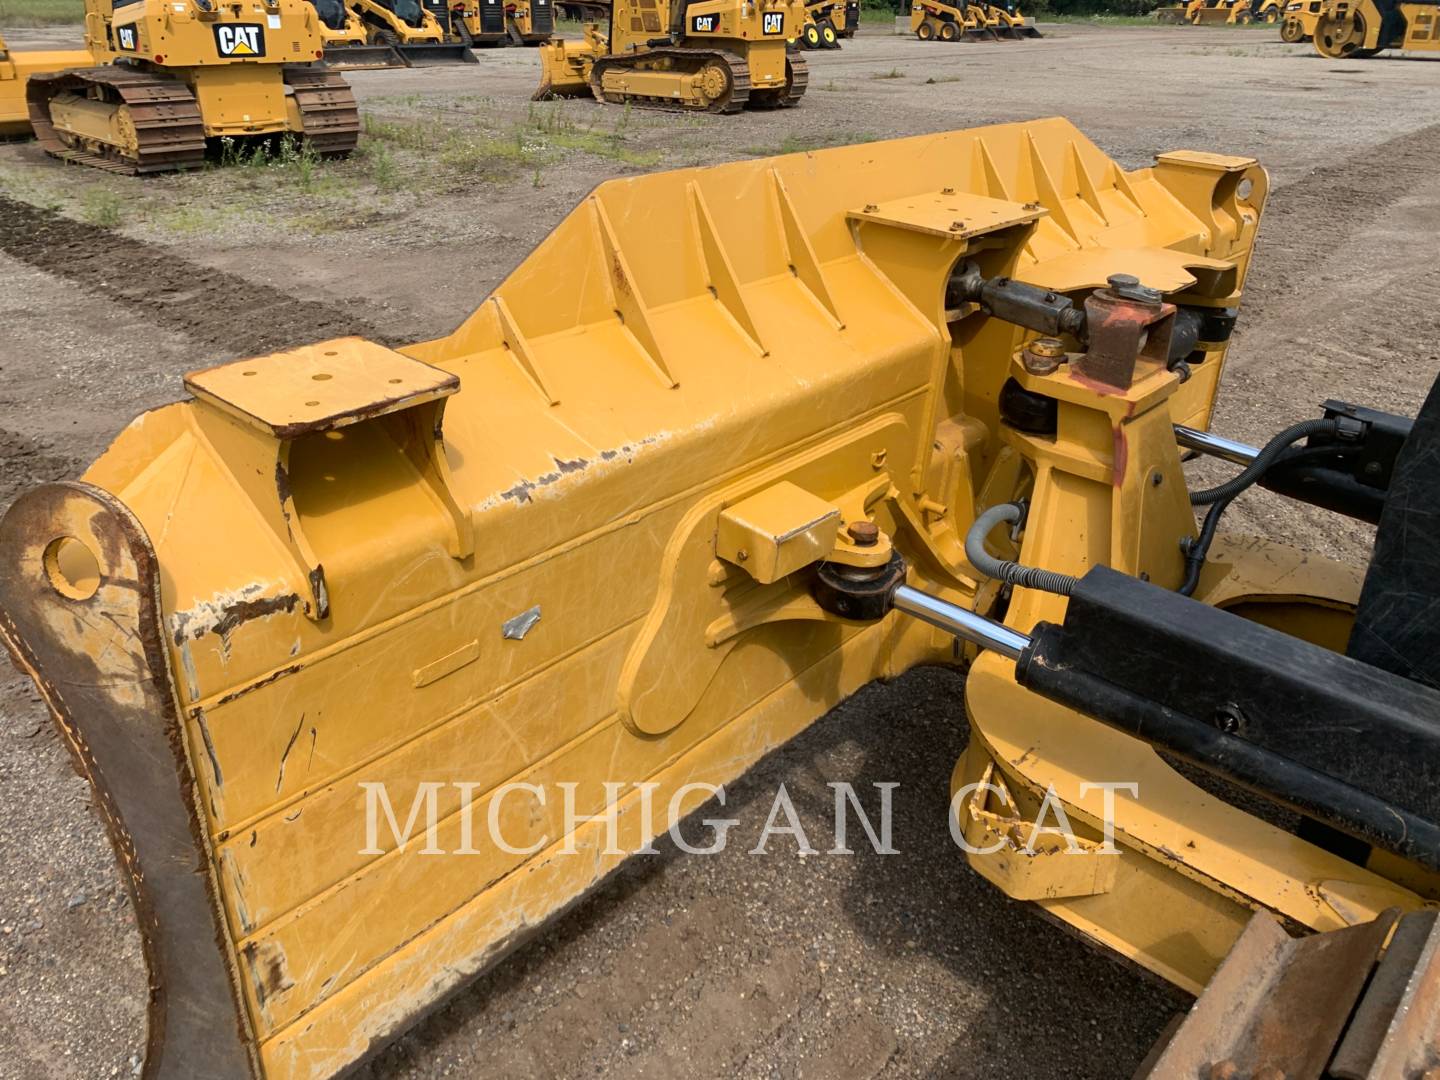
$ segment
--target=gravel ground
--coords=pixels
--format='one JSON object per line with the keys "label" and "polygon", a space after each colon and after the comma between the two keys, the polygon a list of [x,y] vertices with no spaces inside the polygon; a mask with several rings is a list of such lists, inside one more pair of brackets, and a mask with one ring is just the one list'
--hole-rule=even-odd
{"label": "gravel ground", "polygon": [[[448,332],[594,183],[614,175],[843,142],[1064,113],[1127,167],[1173,147],[1258,155],[1276,183],[1215,427],[1254,442],[1334,396],[1413,411],[1440,364],[1434,330],[1440,190],[1440,128],[1433,117],[1440,63],[1399,56],[1335,64],[1275,41],[1271,30],[1064,28],[1019,46],[943,46],[867,31],[839,53],[812,54],[811,91],[801,109],[731,118],[634,116],[581,101],[530,107],[536,57],[523,49],[486,54],[479,66],[350,74],[371,124],[364,156],[305,179],[293,169],[240,168],[140,181],[57,167],[24,142],[0,148],[0,507],[35,481],[76,475],[136,411],[174,397],[182,371],[348,328],[396,343]],[[780,837],[764,858],[733,842],[720,857],[643,857],[366,1067],[372,1076],[1126,1077],[1182,999],[1001,897],[967,869],[943,829],[947,776],[966,739],[957,673],[929,668],[861,692],[728,791],[737,839],[757,837],[783,781],[813,836],[827,836],[831,781],[904,781],[896,796],[897,856],[801,857]],[[0,1078],[132,1076],[142,1039],[144,979],[137,936],[100,827],[28,682],[0,662],[0,1021]],[[1369,550],[1365,529],[1270,498],[1249,496],[1232,509],[1232,524],[1356,560]],[[71,45],[74,31],[5,31],[12,48]]]}

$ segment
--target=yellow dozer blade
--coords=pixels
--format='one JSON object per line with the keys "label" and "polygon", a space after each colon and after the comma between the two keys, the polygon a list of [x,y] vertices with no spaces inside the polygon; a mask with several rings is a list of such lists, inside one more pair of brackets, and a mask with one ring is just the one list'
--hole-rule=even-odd
{"label": "yellow dozer blade", "polygon": [[590,72],[596,57],[604,52],[603,44],[597,42],[598,27],[587,26],[585,39],[581,41],[556,39],[537,47],[541,64],[541,82],[531,98],[537,101],[563,97],[583,97],[591,95]]}
{"label": "yellow dozer blade", "polygon": [[[451,335],[395,350],[352,337],[191,372],[183,400],[139,416],[78,481],[45,484],[21,496],[0,521],[0,636],[40,689],[102,809],[133,897],[150,970],[152,1078],[325,1078],[363,1058],[597,884],[633,852],[870,680],[957,657],[952,635],[895,614],[862,622],[820,606],[810,591],[815,561],[889,574],[903,548],[910,582],[967,609],[981,605],[980,582],[959,545],[980,506],[1011,496],[1032,454],[1071,500],[1048,535],[1078,562],[1113,563],[1173,588],[1184,570],[1177,538],[1193,528],[1171,424],[1207,425],[1267,186],[1254,160],[1182,151],[1127,172],[1061,118],[611,180],[596,188]],[[1052,908],[1061,917],[1188,987],[1204,980],[1243,924],[1247,890],[1282,874],[1233,856],[1253,821],[1178,779],[1145,744],[1027,697],[999,665],[982,666],[977,701],[1011,695],[982,737],[1008,768],[1037,769],[1062,750],[1098,755],[1103,779],[1145,768],[1144,806],[1175,813],[1128,851],[1106,907]],[[1037,297],[1088,296],[1133,273],[1177,305],[1217,313],[1211,338],[1191,338],[1186,380],[1148,356],[1129,391],[1017,366],[1030,334],[951,288],[971,264],[986,280],[1025,283]],[[1020,377],[1063,396],[1061,438],[1028,435],[1001,422],[1001,392]],[[993,874],[1068,874],[1066,889],[1104,893],[1087,860],[1014,860]],[[1196,856],[1147,857],[1163,844],[1185,853],[1186,822],[1229,813]],[[1058,732],[1037,761],[1022,727],[1035,716]],[[1251,592],[1272,565],[1297,592],[1293,560],[1252,567]],[[1308,892],[1291,887],[1286,914],[1301,920]],[[1127,945],[1126,921],[1158,932]],[[1047,878],[1037,896],[1075,896]]]}
{"label": "yellow dozer blade", "polygon": [[32,131],[26,99],[26,83],[30,75],[37,72],[52,72],[78,67],[90,67],[95,61],[87,50],[41,51],[10,51],[0,35],[0,137],[13,137],[27,135]]}

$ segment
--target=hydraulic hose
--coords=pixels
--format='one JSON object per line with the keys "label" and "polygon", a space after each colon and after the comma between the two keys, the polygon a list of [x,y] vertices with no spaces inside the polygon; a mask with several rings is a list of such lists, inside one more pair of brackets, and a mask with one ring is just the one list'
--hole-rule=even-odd
{"label": "hydraulic hose", "polygon": [[968,561],[982,575],[1015,585],[1069,596],[1079,582],[1075,577],[996,558],[985,547],[985,540],[994,527],[1002,523],[1017,523],[1023,520],[1025,509],[1020,503],[1001,503],[988,509],[978,516],[966,535],[965,550]]}
{"label": "hydraulic hose", "polygon": [[1318,434],[1338,434],[1339,426],[1335,419],[1322,418],[1299,422],[1285,429],[1268,441],[1255,458],[1243,471],[1229,480],[1214,487],[1190,493],[1190,500],[1193,505],[1205,505],[1227,502],[1257,482],[1290,446],[1301,439]]}
{"label": "hydraulic hose", "polygon": [[[1221,517],[1232,501],[1247,488],[1260,479],[1261,474],[1254,475],[1244,484],[1239,483],[1276,443],[1273,439],[1255,459],[1255,463],[1230,481],[1207,491],[1192,493],[1191,504],[1202,505],[1198,496],[1221,492],[1220,497],[1209,501],[1209,509],[1203,521],[1199,534],[1194,540],[1187,539],[1181,544],[1186,564],[1186,576],[1178,591],[1181,595],[1192,596],[1196,587]],[[1287,453],[1288,447],[1282,446],[1268,462],[1267,469],[1283,459],[1287,463],[1300,463],[1312,458],[1333,458],[1346,452],[1331,446],[1300,448]],[[1327,420],[1313,420],[1305,423],[1334,426],[1336,422]],[[1279,435],[1278,439],[1307,425],[1298,424]],[[1312,433],[1306,432],[1293,437],[1292,442]]]}

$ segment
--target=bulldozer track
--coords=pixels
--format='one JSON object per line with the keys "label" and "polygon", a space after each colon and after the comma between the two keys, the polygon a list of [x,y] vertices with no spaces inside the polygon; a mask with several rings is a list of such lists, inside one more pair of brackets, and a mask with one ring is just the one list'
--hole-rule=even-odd
{"label": "bulldozer track", "polygon": [[[593,65],[590,76],[592,91],[596,99],[613,104],[630,103],[639,107],[675,112],[690,112],[705,111],[726,115],[741,112],[749,101],[751,89],[749,66],[742,56],[723,50],[676,47],[649,49],[633,54],[598,58]],[[696,106],[679,103],[670,98],[607,92],[603,89],[602,81],[605,71],[626,69],[638,60],[662,59],[667,57],[686,63],[698,61],[719,60],[729,66],[731,81],[730,97],[707,106]]]}
{"label": "bulldozer track", "polygon": [[[198,168],[204,164],[205,136],[199,106],[187,85],[171,77],[117,64],[87,69],[72,69],[52,74],[31,76],[27,88],[27,101],[31,122],[40,146],[55,158],[129,175]],[[97,86],[118,105],[127,109],[136,133],[135,157],[129,159],[117,148],[88,149],[70,145],[57,133],[50,115],[50,101],[57,95],[68,90],[85,93]]]}
{"label": "bulldozer track", "polygon": [[352,89],[341,76],[331,71],[287,66],[284,71],[285,82],[290,89],[301,116],[304,140],[322,157],[347,157],[356,147],[361,127],[357,103]]}
{"label": "bulldozer track", "polygon": [[789,81],[784,90],[753,90],[749,104],[752,109],[768,109],[794,107],[800,100],[807,90],[809,75],[807,62],[799,52],[790,52],[786,57]]}

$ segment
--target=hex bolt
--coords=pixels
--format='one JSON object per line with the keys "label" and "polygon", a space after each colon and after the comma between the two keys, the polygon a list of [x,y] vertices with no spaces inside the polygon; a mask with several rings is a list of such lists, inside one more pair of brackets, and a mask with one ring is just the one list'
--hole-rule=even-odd
{"label": "hex bolt", "polygon": [[1160,290],[1142,285],[1136,276],[1125,274],[1116,274],[1107,277],[1107,284],[1112,294],[1120,298],[1157,305],[1163,299]]}
{"label": "hex bolt", "polygon": [[1054,338],[1040,338],[1026,346],[1021,358],[1023,366],[1028,373],[1035,375],[1048,375],[1057,370],[1066,357],[1066,352],[1062,342]]}
{"label": "hex bolt", "polygon": [[847,532],[852,542],[858,547],[869,547],[874,546],[879,542],[880,531],[874,523],[867,521],[856,521],[848,524]]}

